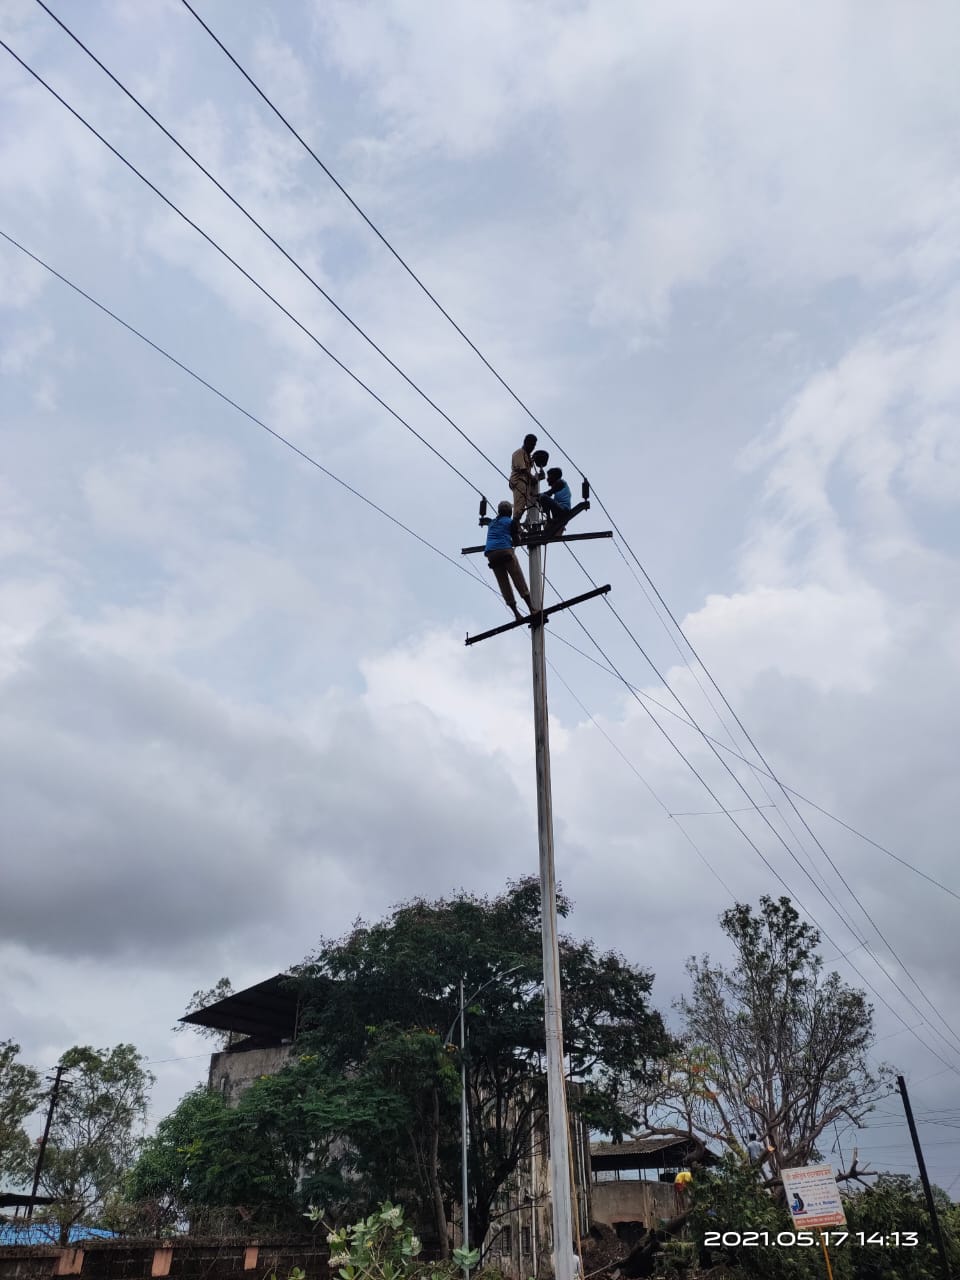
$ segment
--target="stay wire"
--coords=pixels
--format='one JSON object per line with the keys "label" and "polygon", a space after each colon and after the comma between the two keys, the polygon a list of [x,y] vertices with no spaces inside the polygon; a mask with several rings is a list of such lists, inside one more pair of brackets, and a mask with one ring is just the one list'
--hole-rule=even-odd
{"label": "stay wire", "polygon": [[497,595],[492,585],[473,573],[461,562],[450,556],[326,467],[322,463],[233,399],[227,394],[56,269],[0,228],[1,237],[68,287],[217,397],[355,497],[457,569]]}
{"label": "stay wire", "polygon": [[[625,631],[659,680],[704,739],[713,754],[756,810],[762,820],[797,864],[833,912],[851,931],[858,943],[864,943],[867,952],[892,984],[920,1016],[924,1016],[911,997],[907,995],[885,968],[874,951],[859,934],[849,917],[828,895],[803,864],[782,835],[756,803],[738,776],[702,731],[689,710],[669,685],[632,630],[606,596],[603,601]],[[950,1043],[931,1023],[931,1029],[955,1052],[960,1052],[960,1037],[932,1002],[851,886],[833,859],[818,841],[818,845],[836,875],[900,967],[913,984],[924,1001],[953,1038],[955,1045]],[[568,546],[568,551],[589,582],[596,588],[596,582],[573,548]]]}
{"label": "stay wire", "polygon": [[[499,372],[315,151],[236,57],[187,0],[180,1],[269,109],[319,167],[411,279],[444,317],[514,401],[569,463],[583,475],[582,469]],[[623,546],[628,551],[671,622],[763,764],[765,775],[781,789],[804,826],[810,828],[790,797],[790,793],[876,848],[954,896],[959,896],[894,853],[792,789],[785,786],[773,772],[703,661],[597,491],[592,486],[592,494]],[[754,771],[757,766],[741,757]]]}
{"label": "stay wire", "polygon": [[76,109],[0,37],[0,46],[8,52],[20,66],[50,93],[72,115],[176,214],[194,230],[240,273],[347,375],[482,499],[486,496],[473,482],[341,360],[304,324],[214,239],[183,211],[114,146]]}
{"label": "stay wire", "polygon": [[177,148],[286,259],[390,367],[472,447],[505,481],[508,477],[486,453],[383,349],[349,314],[314,277],[213,174],[149,109],[101,60],[43,0],[35,1],[100,69]]}

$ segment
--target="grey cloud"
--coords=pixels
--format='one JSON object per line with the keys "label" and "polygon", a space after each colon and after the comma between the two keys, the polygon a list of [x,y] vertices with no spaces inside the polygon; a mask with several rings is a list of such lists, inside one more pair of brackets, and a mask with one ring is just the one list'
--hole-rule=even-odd
{"label": "grey cloud", "polygon": [[[428,717],[376,718],[356,702],[333,707],[321,742],[274,718],[231,708],[186,682],[105,654],[82,654],[49,639],[26,654],[23,667],[6,685],[2,738],[3,843],[11,863],[0,912],[7,936],[59,954],[107,955],[136,949],[154,953],[243,932],[256,921],[298,911],[298,880],[313,866],[341,862],[357,884],[397,898],[414,885],[440,884],[483,863],[486,876],[506,867],[510,833],[516,822],[517,795],[503,766],[440,733]],[[327,902],[317,915],[316,931],[340,919],[336,902]]]}

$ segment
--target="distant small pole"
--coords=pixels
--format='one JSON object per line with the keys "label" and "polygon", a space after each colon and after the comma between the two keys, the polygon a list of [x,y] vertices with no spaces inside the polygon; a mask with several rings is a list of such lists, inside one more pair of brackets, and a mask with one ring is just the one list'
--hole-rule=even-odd
{"label": "distant small pole", "polygon": [[897,1076],[897,1085],[903,1104],[930,1216],[935,1240],[941,1262],[945,1280],[951,1280],[951,1274],[938,1215],[927,1173],[905,1081],[903,1076]]}
{"label": "distant small pole", "polygon": [[43,1133],[39,1144],[31,1193],[31,1197],[26,1216],[28,1221],[32,1218],[35,1200],[38,1190],[46,1148],[54,1112],[58,1098],[65,1067],[61,1064],[57,1066],[50,1097]]}

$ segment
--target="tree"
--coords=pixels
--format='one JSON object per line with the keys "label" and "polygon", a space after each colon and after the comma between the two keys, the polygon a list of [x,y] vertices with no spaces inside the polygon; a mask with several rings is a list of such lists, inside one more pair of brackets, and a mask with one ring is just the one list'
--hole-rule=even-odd
{"label": "tree", "polygon": [[863,992],[845,986],[835,972],[824,977],[817,930],[802,921],[789,899],[762,897],[758,914],[742,903],[722,913],[720,924],[735,948],[736,964],[730,969],[711,963],[709,957],[689,959],[692,994],[677,1004],[684,1021],[683,1049],[670,1060],[649,1100],[647,1115],[651,1130],[717,1143],[742,1157],[746,1135],[754,1131],[772,1148],[766,1168],[772,1183],[781,1168],[804,1164],[817,1157],[817,1142],[825,1128],[841,1118],[860,1125],[878,1098],[889,1092],[891,1072],[883,1067],[875,1077],[865,1059],[873,1041],[873,1011]]}
{"label": "tree", "polygon": [[0,1177],[9,1179],[16,1185],[28,1177],[33,1167],[33,1153],[30,1140],[24,1128],[24,1122],[37,1107],[40,1097],[40,1077],[32,1067],[17,1061],[21,1046],[8,1039],[0,1042]]}
{"label": "tree", "polygon": [[96,1212],[121,1189],[124,1175],[132,1165],[142,1139],[148,1090],[154,1079],[144,1068],[141,1056],[130,1044],[120,1044],[109,1050],[96,1050],[85,1045],[68,1050],[60,1060],[65,1070],[60,1095],[53,1117],[41,1178],[41,1189],[56,1200],[50,1215],[58,1224],[61,1243],[67,1242],[71,1225]]}
{"label": "tree", "polygon": [[[732,1277],[761,1277],[765,1280],[823,1280],[823,1259],[819,1247],[750,1247],[734,1242],[748,1232],[766,1233],[768,1239],[796,1231],[786,1206],[762,1188],[754,1171],[729,1153],[717,1168],[701,1172],[693,1182],[693,1204],[687,1223],[705,1265],[723,1263]],[[847,1244],[831,1251],[834,1276],[839,1280],[925,1280],[942,1274],[922,1187],[918,1180],[901,1175],[881,1174],[873,1186],[843,1196],[846,1219]],[[935,1190],[948,1259],[954,1272],[960,1262],[960,1233],[956,1210],[943,1190]],[[724,1231],[730,1232],[730,1245],[703,1247],[708,1234],[723,1236]],[[870,1243],[854,1244],[860,1232]],[[891,1239],[898,1232],[903,1245]]]}
{"label": "tree", "polygon": [[[393,1130],[403,1119],[392,1096],[364,1079],[349,1079],[331,1073],[319,1054],[302,1054],[274,1075],[260,1077],[244,1092],[235,1108],[225,1105],[222,1095],[201,1086],[187,1094],[144,1143],[142,1151],[124,1186],[128,1201],[151,1202],[153,1219],[163,1222],[209,1218],[209,1211],[236,1207],[246,1223],[262,1228],[302,1229],[302,1214],[317,1199],[341,1214],[358,1206],[357,1190],[352,1179],[360,1147],[374,1160],[380,1135]],[[364,1187],[360,1205],[363,1210],[374,1207]]]}
{"label": "tree", "polygon": [[[397,1188],[409,1187],[418,1202],[420,1220],[446,1249],[449,1206],[459,1200],[458,1088],[449,1067],[459,1067],[458,1055],[444,1051],[443,1038],[458,1014],[458,983],[463,975],[468,994],[483,988],[468,1012],[468,1098],[472,1244],[482,1241],[490,1225],[495,1200],[537,1138],[546,1108],[539,883],[532,878],[510,883],[505,893],[493,899],[464,894],[434,902],[418,899],[397,907],[385,921],[371,926],[359,920],[341,940],[324,941],[298,974],[306,1021],[334,1071],[378,1081],[392,1090],[402,1119],[378,1144],[378,1157],[391,1161]],[[560,942],[566,1052],[577,1087],[570,1099],[592,1126],[620,1137],[640,1120],[634,1100],[650,1080],[649,1062],[673,1047],[659,1015],[648,1006],[653,975],[630,965],[615,952],[599,953],[593,942],[563,936]],[[567,916],[571,903],[558,893],[558,914]]]}
{"label": "tree", "polygon": [[[194,991],[184,1011],[184,1016],[205,1008],[234,994],[232,983],[228,977],[222,977],[213,987]],[[222,1048],[232,1045],[238,1037],[236,1033],[184,1023],[179,1021],[170,1029],[175,1033],[182,1033],[188,1026],[198,1034],[212,1041]]]}

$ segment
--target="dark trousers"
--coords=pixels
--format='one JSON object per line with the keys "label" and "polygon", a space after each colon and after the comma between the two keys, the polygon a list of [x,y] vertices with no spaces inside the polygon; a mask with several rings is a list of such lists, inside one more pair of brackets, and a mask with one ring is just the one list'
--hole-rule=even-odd
{"label": "dark trousers", "polygon": [[510,579],[523,599],[529,599],[529,590],[520,565],[513,549],[501,549],[486,553],[489,564],[496,578],[505,602],[512,610],[516,608],[516,601]]}

